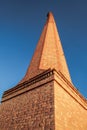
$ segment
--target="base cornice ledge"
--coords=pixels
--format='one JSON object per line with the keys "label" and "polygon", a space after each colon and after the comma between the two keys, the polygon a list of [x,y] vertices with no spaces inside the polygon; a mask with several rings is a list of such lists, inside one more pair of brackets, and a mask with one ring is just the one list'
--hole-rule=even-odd
{"label": "base cornice ledge", "polygon": [[[52,74],[53,76],[53,70],[49,69],[40,74],[32,78],[27,81],[17,85],[17,86],[14,87],[4,92],[4,94],[3,94],[1,103],[2,103],[13,98],[22,94],[26,92],[41,86],[53,80]],[[39,85],[38,83],[39,81]]]}
{"label": "base cornice ledge", "polygon": [[54,69],[49,69],[47,70],[46,70],[38,75],[32,78],[27,81],[17,85],[17,86],[14,87],[4,92],[1,103],[2,103],[13,98],[15,98],[15,97],[20,95],[37,88],[43,86],[43,85],[53,81],[56,81],[68,94],[82,106],[87,110],[87,101],[74,86],[73,84],[69,82],[63,74],[59,71],[58,72]]}

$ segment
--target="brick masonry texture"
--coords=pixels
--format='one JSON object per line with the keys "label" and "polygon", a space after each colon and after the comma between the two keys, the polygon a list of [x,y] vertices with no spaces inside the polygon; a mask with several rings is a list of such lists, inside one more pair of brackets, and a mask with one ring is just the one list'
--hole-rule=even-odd
{"label": "brick masonry texture", "polygon": [[56,27],[56,26],[52,13],[49,13],[48,16],[45,26],[37,46],[36,50],[32,59],[29,67],[25,76],[19,84],[11,89],[8,90],[4,92],[0,106],[0,130],[87,130],[87,101],[78,91],[72,84],[68,69],[63,51],[59,37]]}
{"label": "brick masonry texture", "polygon": [[32,90],[14,98],[2,103],[0,107],[0,130],[45,130],[54,130],[54,98],[53,82],[52,82],[50,83],[49,83],[40,87],[36,88]]}
{"label": "brick masonry texture", "polygon": [[21,83],[22,83],[27,80],[28,80],[33,77],[42,72],[50,68],[53,69],[54,67],[57,71],[61,71],[67,78],[71,83],[71,80],[67,65],[64,54],[61,43],[57,29],[55,21],[53,16],[52,13],[48,13],[48,15],[46,23],[44,27],[38,43],[35,51],[30,64],[25,76],[24,77],[20,82]]}
{"label": "brick masonry texture", "polygon": [[55,128],[56,126],[55,130],[86,130],[87,128],[87,110],[86,110],[77,102],[67,93],[66,93],[64,89],[55,82]]}
{"label": "brick masonry texture", "polygon": [[[87,103],[85,99],[84,98],[61,73],[59,73],[55,70],[51,70],[47,73],[45,74],[45,78],[41,79],[37,83],[33,84],[34,88],[22,94],[21,95],[22,91],[26,91],[24,90],[22,90],[20,94],[13,98],[6,101],[3,101],[1,105],[0,106],[0,130],[86,130],[87,128]],[[31,87],[31,84],[30,86],[27,87]]]}
{"label": "brick masonry texture", "polygon": [[[55,82],[54,83],[54,100],[55,104],[54,102],[55,110],[55,130],[86,130],[87,128],[87,103],[85,99],[84,101],[82,97],[79,97],[79,94],[77,90],[77,94],[71,89],[70,88],[67,83],[61,82],[59,78],[56,78]],[[66,89],[67,88],[69,89]]]}

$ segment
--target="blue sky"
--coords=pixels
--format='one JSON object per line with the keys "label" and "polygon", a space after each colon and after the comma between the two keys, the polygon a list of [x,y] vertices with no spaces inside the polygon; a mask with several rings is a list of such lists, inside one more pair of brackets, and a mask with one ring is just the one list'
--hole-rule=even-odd
{"label": "blue sky", "polygon": [[87,1],[85,0],[54,0],[42,0],[44,1],[38,0],[2,0],[4,1],[0,1],[0,99],[1,99],[3,92],[8,89],[14,86],[22,79],[25,74],[33,54],[35,48],[40,36],[42,30],[46,20],[46,15],[48,11],[52,11],[54,15],[58,29],[60,36],[60,37],[65,54],[70,72],[73,83],[79,90],[85,98],[86,96],[87,98]]}

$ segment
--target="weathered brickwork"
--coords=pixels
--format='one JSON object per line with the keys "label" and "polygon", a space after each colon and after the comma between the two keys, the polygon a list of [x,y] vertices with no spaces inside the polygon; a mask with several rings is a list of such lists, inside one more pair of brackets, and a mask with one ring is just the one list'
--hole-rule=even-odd
{"label": "weathered brickwork", "polygon": [[61,43],[57,29],[57,27],[53,16],[52,13],[48,13],[47,18],[47,19],[46,23],[44,27],[38,43],[35,51],[33,56],[29,67],[26,74],[23,79],[22,79],[20,83],[21,83],[29,79],[46,70],[50,68],[53,69],[54,67],[57,71],[61,71],[67,78],[71,83],[71,80],[67,65],[64,54]]}
{"label": "weathered brickwork", "polygon": [[0,130],[54,130],[54,101],[53,94],[54,96],[53,87],[53,82],[52,82],[45,85],[34,89],[21,95],[11,99],[7,101],[2,103],[0,106]]}
{"label": "weathered brickwork", "polygon": [[[13,90],[8,91],[7,98],[3,97],[2,103],[0,106],[0,130],[68,130],[86,130],[87,128],[87,101],[82,96],[74,87],[62,74],[63,73],[58,72],[55,70],[50,70],[42,74],[42,80],[40,77],[36,77],[34,80],[38,78],[37,82],[23,88],[22,87],[22,92],[21,90],[17,90],[16,91],[17,87]],[[17,93],[15,98],[13,93]],[[9,96],[9,92],[11,96],[10,98]],[[26,87],[29,88],[31,89],[25,89],[27,88]]]}
{"label": "weathered brickwork", "polygon": [[26,74],[22,80],[20,81],[18,85],[4,92],[2,99],[2,103],[0,105],[0,130],[87,130],[87,101],[78,91],[73,85],[70,77],[68,69],[63,51],[60,40],[52,13],[49,13],[48,16],[45,26],[39,41],[37,47]]}
{"label": "weathered brickwork", "polygon": [[[74,93],[74,97],[71,95],[73,95],[72,93],[74,92],[69,93],[69,90],[68,92],[61,86],[65,84],[62,83],[61,85],[59,84],[55,81],[54,84],[54,93],[55,97],[54,95],[55,101],[55,130],[86,130],[87,128],[87,103],[86,106],[86,110],[84,106],[86,105],[84,105],[82,106],[79,101],[79,98],[76,99],[76,95]],[[68,87],[68,85],[65,86]],[[81,98],[80,101],[82,100]]]}
{"label": "weathered brickwork", "polygon": [[57,83],[55,86],[55,92],[56,90],[55,95],[56,97],[55,102],[56,106],[55,104],[55,121],[56,125],[54,126],[56,126],[55,130],[68,130],[66,129],[71,130],[86,130],[87,128],[87,110],[85,110],[82,106],[77,103],[79,102],[74,101],[76,100],[72,98],[69,94],[64,91],[64,89],[59,86],[58,85]]}

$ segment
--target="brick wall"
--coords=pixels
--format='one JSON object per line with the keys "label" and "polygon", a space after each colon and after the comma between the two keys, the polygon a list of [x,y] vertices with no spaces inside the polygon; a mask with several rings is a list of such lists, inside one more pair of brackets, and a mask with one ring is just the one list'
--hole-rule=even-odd
{"label": "brick wall", "polygon": [[54,97],[53,86],[53,82],[46,84],[40,87],[34,89],[21,95],[11,99],[7,101],[2,103],[0,106],[0,130],[54,130],[54,100],[53,95]]}
{"label": "brick wall", "polygon": [[21,85],[19,90],[19,85],[12,89],[7,91],[3,97],[2,103],[0,106],[0,130],[87,130],[87,101],[62,74],[63,73],[58,72],[55,70],[50,70],[46,72],[35,78],[29,82],[27,82],[31,85],[27,87],[28,83],[25,87]]}
{"label": "brick wall", "polygon": [[[87,102],[85,107],[85,102],[81,97],[80,98],[78,93],[78,95],[71,89],[69,85],[64,83],[63,81],[62,84],[59,84],[60,81],[55,81],[54,84],[54,90],[55,106],[55,130],[87,130],[87,104]],[[64,88],[66,87],[67,89]],[[69,88],[70,90],[68,90]]]}

